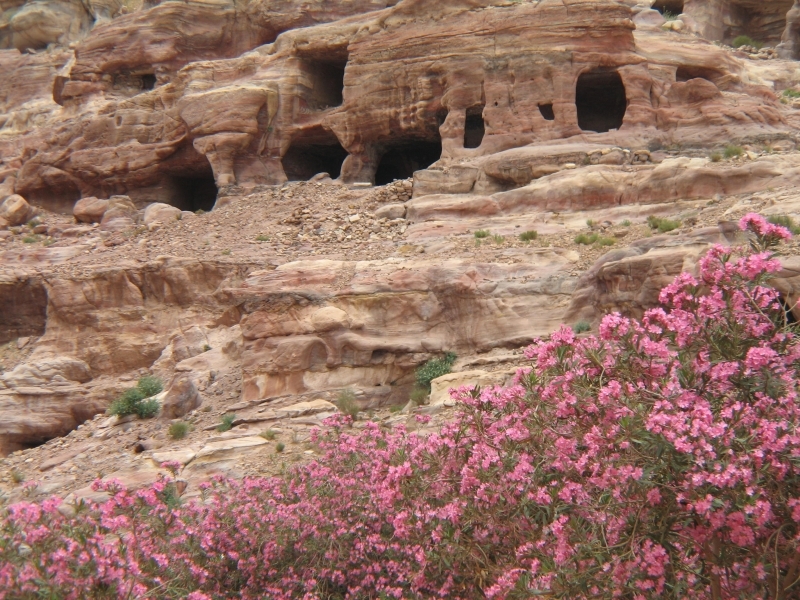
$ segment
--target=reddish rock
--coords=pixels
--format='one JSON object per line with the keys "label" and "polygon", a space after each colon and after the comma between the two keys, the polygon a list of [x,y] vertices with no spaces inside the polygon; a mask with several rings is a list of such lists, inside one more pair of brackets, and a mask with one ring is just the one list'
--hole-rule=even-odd
{"label": "reddish rock", "polygon": [[196,388],[189,377],[181,376],[174,381],[167,392],[162,403],[161,416],[167,419],[182,417],[202,404],[202,400]]}
{"label": "reddish rock", "polygon": [[8,225],[20,225],[25,223],[33,216],[34,212],[32,208],[24,198],[17,193],[6,198],[0,205],[0,218],[7,222]]}
{"label": "reddish rock", "polygon": [[76,203],[73,210],[73,214],[77,222],[92,223],[100,223],[109,206],[109,201],[105,199],[99,199],[95,197],[83,198]]}

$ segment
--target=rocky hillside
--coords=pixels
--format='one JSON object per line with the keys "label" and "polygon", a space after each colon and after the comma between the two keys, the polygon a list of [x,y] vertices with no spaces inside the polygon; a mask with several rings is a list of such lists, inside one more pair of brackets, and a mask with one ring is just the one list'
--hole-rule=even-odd
{"label": "rocky hillside", "polygon": [[[267,474],[313,455],[308,432],[347,400],[386,425],[419,426],[411,413],[432,413],[431,429],[448,418],[450,385],[502,383],[524,363],[520,348],[564,323],[590,327],[611,310],[639,316],[676,273],[692,268],[711,243],[741,243],[734,223],[748,211],[800,220],[800,136],[800,64],[793,59],[798,14],[789,2],[620,2],[607,0],[274,2],[217,0],[182,2],[0,2],[0,155],[0,453],[0,490],[19,498],[22,480],[39,480],[38,492],[92,496],[88,484],[99,475],[140,486],[154,480],[167,459],[183,462],[187,495],[212,474]],[[109,404],[144,375],[157,375],[165,384],[156,419],[106,417]],[[436,383],[427,404],[409,403],[418,366],[449,351],[458,356],[451,375]],[[800,259],[794,242],[774,283],[791,310],[800,294]],[[186,437],[176,436],[173,423],[188,423]],[[230,430],[216,430],[226,414]]]}

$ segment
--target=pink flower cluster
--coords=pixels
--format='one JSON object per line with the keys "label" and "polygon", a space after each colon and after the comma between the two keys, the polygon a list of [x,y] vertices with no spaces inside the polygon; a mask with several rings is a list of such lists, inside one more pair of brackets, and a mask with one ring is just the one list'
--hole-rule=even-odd
{"label": "pink flower cluster", "polygon": [[[526,349],[533,366],[520,371],[513,386],[452,391],[461,406],[457,417],[435,434],[423,436],[370,423],[361,431],[350,430],[347,417],[335,417],[314,437],[322,458],[283,477],[234,481],[218,479],[205,486],[203,501],[179,503],[168,479],[134,493],[103,483],[115,494],[107,504],[85,506],[71,519],[59,514],[57,500],[8,506],[0,523],[0,599],[51,597],[66,598],[406,598],[690,598],[694,599],[791,598],[800,593],[800,407],[798,400],[800,345],[775,291],[765,284],[780,265],[766,252],[739,253],[715,246],[701,262],[699,277],[683,274],[661,292],[662,307],[648,311],[640,321],[614,314],[603,318],[598,335],[578,339],[567,326]],[[758,235],[780,235],[750,215],[742,224]]]}

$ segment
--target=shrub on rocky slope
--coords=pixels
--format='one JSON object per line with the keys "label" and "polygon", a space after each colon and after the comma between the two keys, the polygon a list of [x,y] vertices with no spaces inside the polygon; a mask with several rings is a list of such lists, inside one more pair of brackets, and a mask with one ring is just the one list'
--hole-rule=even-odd
{"label": "shrub on rocky slope", "polygon": [[755,234],[753,251],[713,248],[701,262],[699,278],[684,273],[661,293],[663,307],[648,311],[640,322],[612,314],[602,320],[598,335],[578,339],[567,326],[526,350],[533,366],[519,373],[513,387],[453,392],[462,401],[459,416],[436,434],[426,437],[369,424],[361,433],[345,427],[346,417],[334,418],[316,440],[324,455],[316,462],[280,478],[238,481],[215,480],[205,488],[203,502],[177,502],[173,484],[165,480],[137,493],[118,489],[108,504],[82,507],[73,518],[60,515],[58,499],[7,507],[0,529],[0,598],[66,597],[242,598],[527,598],[533,596],[568,598],[794,598],[800,577],[800,438],[797,433],[800,347],[775,291],[764,284],[779,265],[770,252],[789,232],[750,214],[741,223]]}

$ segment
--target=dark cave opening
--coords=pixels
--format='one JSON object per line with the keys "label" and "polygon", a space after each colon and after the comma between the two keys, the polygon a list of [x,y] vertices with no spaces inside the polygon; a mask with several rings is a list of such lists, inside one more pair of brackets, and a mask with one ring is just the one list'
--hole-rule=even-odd
{"label": "dark cave opening", "polygon": [[603,133],[622,126],[627,106],[627,101],[625,88],[619,73],[615,71],[598,71],[581,74],[578,78],[576,92],[576,104],[578,116],[578,124],[581,130]]}
{"label": "dark cave opening", "polygon": [[485,124],[483,116],[484,105],[469,108],[466,112],[466,116],[464,134],[464,148],[477,148],[481,145],[485,132]]}
{"label": "dark cave opening", "polygon": [[650,7],[663,15],[678,15],[684,12],[684,0],[659,0]]}
{"label": "dark cave opening", "polygon": [[334,60],[304,59],[304,66],[311,83],[311,88],[307,97],[308,106],[314,110],[323,110],[343,105],[344,76],[347,60]]}
{"label": "dark cave opening", "polygon": [[415,171],[425,169],[441,158],[442,150],[441,140],[407,140],[387,145],[378,165],[375,176],[375,185],[385,185],[399,179],[406,179],[412,177]]}
{"label": "dark cave opening", "polygon": [[308,131],[304,132],[293,140],[288,150],[282,159],[283,168],[287,177],[290,181],[305,181],[320,173],[327,173],[333,179],[340,177],[342,165],[348,153],[342,146],[333,132],[320,127],[316,127]]}
{"label": "dark cave opening", "polygon": [[0,344],[8,342],[22,337],[43,335],[46,327],[48,298],[46,289],[42,282],[30,279],[24,280],[15,280],[0,284]]}
{"label": "dark cave opening", "polygon": [[539,110],[541,114],[544,119],[550,121],[554,121],[555,117],[552,102],[547,104],[542,104],[538,105]]}
{"label": "dark cave opening", "polygon": [[200,210],[208,212],[213,209],[216,202],[218,191],[213,175],[209,172],[204,174],[173,176],[172,181],[173,194],[170,204],[182,210],[194,212]]}
{"label": "dark cave opening", "polygon": [[156,83],[156,76],[153,74],[141,74],[142,89],[143,91],[154,90]]}

